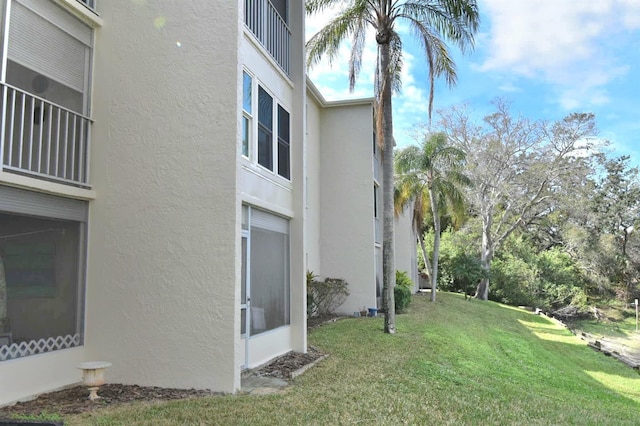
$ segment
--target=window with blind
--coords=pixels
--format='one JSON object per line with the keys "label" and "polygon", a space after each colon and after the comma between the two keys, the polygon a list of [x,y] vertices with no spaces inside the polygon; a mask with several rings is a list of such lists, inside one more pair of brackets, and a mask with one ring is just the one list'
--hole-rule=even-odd
{"label": "window with blind", "polygon": [[89,115],[89,106],[90,68],[93,43],[92,29],[67,11],[52,1],[38,0],[13,0],[11,6],[7,60],[7,68],[6,83],[51,102],[85,115]]}

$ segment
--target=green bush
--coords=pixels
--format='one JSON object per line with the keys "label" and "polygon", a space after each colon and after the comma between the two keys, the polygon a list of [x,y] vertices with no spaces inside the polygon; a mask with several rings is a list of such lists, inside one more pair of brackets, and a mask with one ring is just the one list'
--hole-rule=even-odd
{"label": "green bush", "polygon": [[394,288],[395,312],[399,314],[401,313],[405,313],[411,301],[412,291],[414,284],[412,280],[408,276],[407,272],[401,271],[396,271],[396,287]]}
{"label": "green bush", "polygon": [[338,307],[344,302],[349,294],[348,284],[344,279],[334,278],[327,278],[323,281],[318,281],[314,278],[318,278],[311,272],[307,272],[307,314],[309,317],[319,315],[324,315],[333,314]]}
{"label": "green bush", "polygon": [[403,271],[396,270],[396,286],[399,287],[405,287],[409,289],[411,291],[414,287],[414,283],[409,276],[407,272]]}
{"label": "green bush", "polygon": [[481,266],[480,261],[477,256],[471,255],[465,252],[460,251],[455,253],[447,253],[442,257],[439,265],[440,269],[438,280],[439,284],[439,288],[446,291],[459,292],[469,295],[473,294],[479,281],[487,276],[486,272]]}
{"label": "green bush", "polygon": [[400,314],[405,313],[410,303],[412,294],[410,289],[403,287],[394,287],[395,309],[395,313]]}

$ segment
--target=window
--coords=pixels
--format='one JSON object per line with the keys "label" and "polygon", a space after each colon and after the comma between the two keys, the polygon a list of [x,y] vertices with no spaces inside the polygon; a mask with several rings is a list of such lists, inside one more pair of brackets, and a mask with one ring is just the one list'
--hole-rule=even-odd
{"label": "window", "polygon": [[374,224],[374,242],[379,244],[382,240],[382,228],[381,223],[379,217],[379,186],[374,183],[373,190],[373,202]]}
{"label": "window", "polygon": [[249,157],[249,152],[251,140],[250,135],[251,135],[252,111],[252,77],[244,71],[243,74],[243,107],[242,130],[242,153],[245,157]]}
{"label": "window", "polygon": [[278,174],[285,178],[290,179],[290,116],[288,112],[278,104]]}
{"label": "window", "polygon": [[[250,314],[248,319],[250,335],[256,335],[286,325],[290,324],[290,280],[289,275],[290,261],[289,238],[289,220],[248,206],[243,206],[243,217],[248,217],[248,236],[243,236],[242,245],[243,253],[241,303],[245,303],[250,299]],[[245,334],[247,321],[242,317],[241,322],[241,333]],[[247,287],[247,274],[250,283]]]}
{"label": "window", "polygon": [[[254,78],[246,70],[243,74],[243,98],[241,130],[242,134],[242,152],[243,156],[276,174],[289,180],[291,176],[291,115],[261,84],[253,84]],[[257,111],[257,127],[253,120],[254,110]]]}
{"label": "window", "polygon": [[77,346],[82,343],[84,298],[84,277],[87,203],[0,186],[0,361]]}
{"label": "window", "polygon": [[92,9],[95,9],[95,0],[79,0],[79,1],[87,6]]}
{"label": "window", "polygon": [[374,218],[378,218],[378,186],[374,184],[373,189],[373,204],[374,214]]}
{"label": "window", "polygon": [[93,36],[91,28],[51,1],[20,0],[12,2],[9,26],[9,39],[6,82],[29,93],[33,93],[46,100],[82,114],[88,115],[89,101],[88,95],[90,84],[89,79]]}
{"label": "window", "polygon": [[258,94],[258,163],[269,170],[273,170],[273,98],[261,87],[259,87]]}

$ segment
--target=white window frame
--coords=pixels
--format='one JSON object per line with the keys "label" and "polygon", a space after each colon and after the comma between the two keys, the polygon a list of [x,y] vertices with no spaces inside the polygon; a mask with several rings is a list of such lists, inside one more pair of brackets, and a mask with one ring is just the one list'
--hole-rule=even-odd
{"label": "white window frame", "polygon": [[[242,87],[243,91],[242,106],[241,137],[241,153],[244,158],[251,159],[253,151],[254,151],[252,147],[254,138],[253,123],[253,111],[255,111],[254,102],[254,89],[255,76],[246,70],[243,70]],[[250,111],[245,110],[244,106],[245,94],[244,90],[245,88],[245,75],[250,79]],[[245,123],[245,119],[247,122],[247,138],[246,145],[247,143],[246,155],[244,151],[245,143],[244,139]]]}
{"label": "white window frame", "polygon": [[[253,73],[247,69],[243,67],[242,80],[242,100],[240,124],[240,142],[239,147],[242,158],[249,161],[253,166],[263,171],[289,182],[291,181],[292,171],[292,117],[291,110],[264,84]],[[261,88],[272,99],[271,136],[271,168],[267,167],[259,163],[258,158],[258,154],[259,150],[258,146],[259,140],[258,136],[259,126],[259,92]],[[279,107],[289,115],[288,154],[289,159],[288,170],[289,177],[279,174],[279,148],[280,144],[279,131]],[[251,89],[251,113],[244,109],[244,74],[250,77],[252,82]],[[248,156],[243,153],[243,141],[244,121],[246,118],[249,122],[248,149]]]}

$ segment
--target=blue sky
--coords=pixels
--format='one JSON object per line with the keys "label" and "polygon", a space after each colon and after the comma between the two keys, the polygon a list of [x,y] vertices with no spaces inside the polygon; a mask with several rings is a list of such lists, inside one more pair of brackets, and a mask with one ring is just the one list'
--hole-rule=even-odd
{"label": "blue sky", "polygon": [[[640,0],[478,0],[481,16],[481,26],[474,51],[464,55],[451,45],[458,70],[458,84],[450,90],[442,80],[436,83],[434,110],[442,109],[454,104],[467,103],[481,117],[491,110],[491,100],[501,96],[512,101],[512,112],[534,119],[557,120],[572,112],[591,112],[596,114],[600,138],[610,141],[611,155],[630,155],[633,163],[640,166]],[[402,92],[394,99],[394,122],[396,139],[400,148],[412,142],[411,131],[414,126],[427,121],[428,83],[426,65],[421,57],[419,48],[404,27],[399,26],[406,50],[404,63]],[[372,96],[373,73],[375,64],[375,40],[370,38],[369,47],[364,54],[363,68],[354,93],[349,93],[347,71],[348,45],[343,46],[344,54],[330,66],[326,61],[316,65],[308,74],[327,100]],[[331,14],[307,18],[307,38],[317,31]]]}

